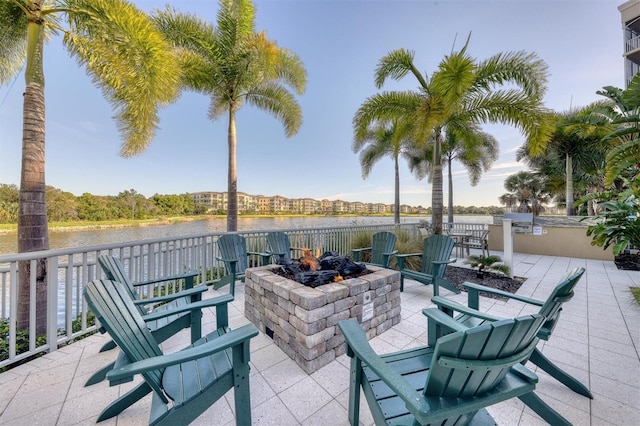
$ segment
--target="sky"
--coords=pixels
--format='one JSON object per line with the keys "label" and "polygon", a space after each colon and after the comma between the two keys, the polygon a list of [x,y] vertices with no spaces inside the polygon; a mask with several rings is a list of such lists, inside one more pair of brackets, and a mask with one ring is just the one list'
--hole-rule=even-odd
{"label": "sky", "polygon": [[[431,75],[445,55],[460,48],[471,33],[468,54],[481,61],[501,52],[518,51],[534,52],[547,63],[549,74],[544,104],[554,111],[566,111],[604,98],[595,93],[605,86],[624,87],[622,27],[618,7],[623,1],[588,0],[256,0],[256,29],[300,57],[307,71],[307,89],[299,98],[304,121],[297,135],[287,139],[281,122],[267,113],[246,104],[237,115],[237,144],[238,190],[249,194],[394,204],[394,172],[391,158],[376,162],[367,179],[363,179],[358,154],[352,151],[354,113],[367,98],[383,90],[414,90],[419,84],[411,74],[398,82],[389,80],[380,91],[374,84],[374,72],[379,60],[393,50],[404,48],[415,52],[414,63],[424,74]],[[46,184],[76,194],[115,195],[131,188],[149,198],[153,195],[227,190],[227,124],[225,116],[214,122],[207,119],[208,97],[186,91],[178,100],[161,111],[158,132],[145,152],[132,158],[119,157],[121,141],[109,103],[63,47],[58,37],[45,46],[46,150]],[[468,175],[459,163],[453,164],[454,205],[477,206],[499,205],[498,197],[505,193],[504,179],[527,167],[515,161],[515,152],[525,140],[518,130],[506,125],[489,124],[481,127],[499,141],[500,157],[474,188],[470,185]],[[20,184],[23,75],[0,89],[0,184]],[[427,179],[418,180],[409,171],[404,159],[400,164],[400,204],[431,206],[431,186]],[[141,0],[133,2],[145,12],[163,8],[168,3],[180,11],[194,13],[215,25],[218,2],[214,0],[165,1]],[[445,176],[445,201],[448,192]]]}

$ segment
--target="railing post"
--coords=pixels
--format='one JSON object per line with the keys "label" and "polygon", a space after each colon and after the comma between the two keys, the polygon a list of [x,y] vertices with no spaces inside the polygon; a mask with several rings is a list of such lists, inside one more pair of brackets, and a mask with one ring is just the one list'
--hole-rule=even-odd
{"label": "railing post", "polygon": [[[47,259],[47,343],[49,347],[49,352],[57,350],[57,322],[58,300],[58,256],[52,256]],[[65,305],[67,309],[71,307]]]}
{"label": "railing post", "polygon": [[512,219],[503,219],[502,222],[503,226],[504,264],[508,266],[510,271],[509,278],[513,278],[513,246],[512,223]]}

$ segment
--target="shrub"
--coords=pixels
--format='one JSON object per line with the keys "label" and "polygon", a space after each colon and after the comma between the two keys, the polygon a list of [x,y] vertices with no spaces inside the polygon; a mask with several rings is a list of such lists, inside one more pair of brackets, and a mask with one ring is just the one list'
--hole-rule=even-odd
{"label": "shrub", "polygon": [[502,259],[498,256],[492,255],[488,256],[478,255],[469,255],[463,263],[473,265],[471,266],[480,270],[500,272],[506,276],[510,276],[510,268],[502,262]]}

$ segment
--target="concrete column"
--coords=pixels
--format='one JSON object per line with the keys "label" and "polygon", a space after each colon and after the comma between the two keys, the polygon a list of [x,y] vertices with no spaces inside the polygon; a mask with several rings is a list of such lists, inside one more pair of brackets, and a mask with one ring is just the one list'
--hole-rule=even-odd
{"label": "concrete column", "polygon": [[503,229],[503,244],[504,250],[503,263],[509,267],[510,271],[509,277],[513,279],[513,246],[512,223],[511,219],[502,219]]}

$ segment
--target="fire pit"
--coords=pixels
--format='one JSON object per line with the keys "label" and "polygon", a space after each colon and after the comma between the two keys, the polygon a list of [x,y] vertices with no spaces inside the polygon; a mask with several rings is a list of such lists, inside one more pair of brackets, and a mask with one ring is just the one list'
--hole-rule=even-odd
{"label": "fire pit", "polygon": [[314,288],[332,282],[339,282],[351,278],[356,278],[371,273],[363,263],[358,263],[354,262],[347,256],[340,256],[337,252],[329,251],[317,258],[312,255],[309,249],[304,249],[302,257],[298,260],[282,259],[277,263],[282,267],[273,269],[273,272],[286,278],[294,280],[306,286]]}
{"label": "fire pit", "polygon": [[245,281],[245,316],[263,332],[272,338],[277,345],[304,370],[310,374],[333,360],[345,352],[344,338],[337,327],[337,321],[356,317],[370,338],[382,333],[401,321],[399,271],[367,265],[368,273],[358,277],[319,285],[314,288],[277,274],[274,270],[281,268],[278,264],[260,267],[247,269]]}

